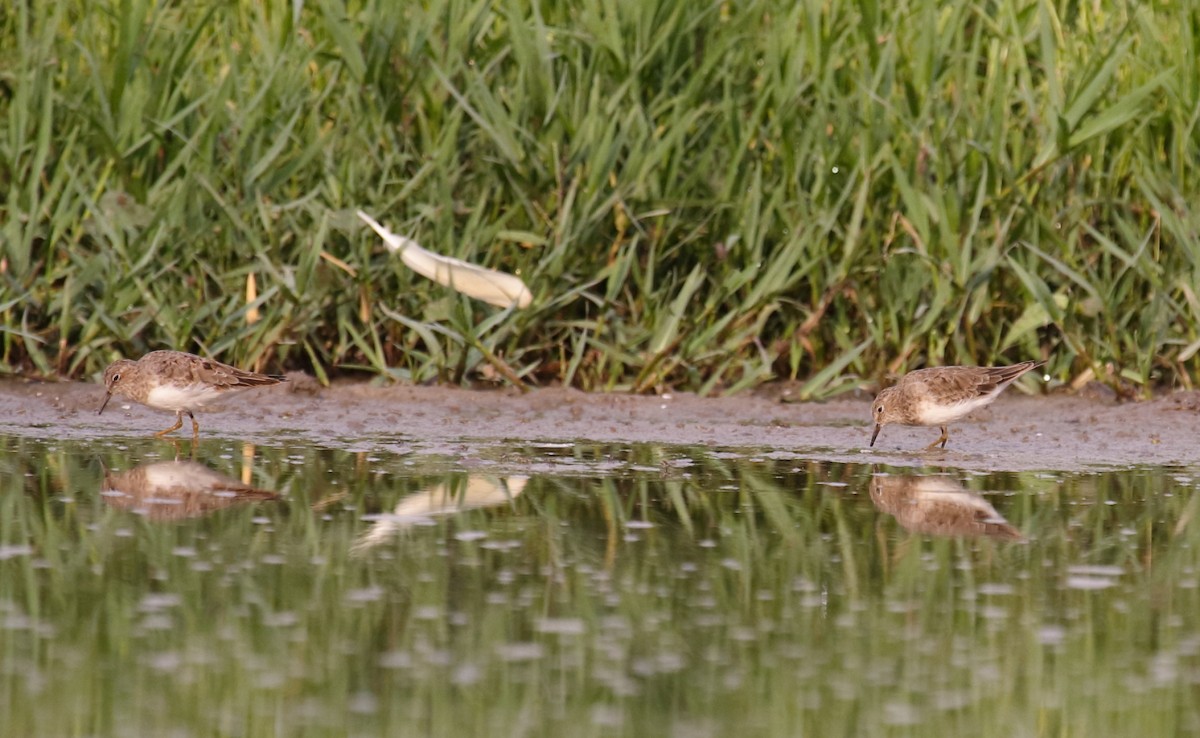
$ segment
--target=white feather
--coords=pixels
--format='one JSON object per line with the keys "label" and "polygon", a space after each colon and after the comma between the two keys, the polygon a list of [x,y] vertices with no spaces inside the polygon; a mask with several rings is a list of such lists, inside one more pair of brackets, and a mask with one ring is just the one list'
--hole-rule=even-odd
{"label": "white feather", "polygon": [[391,232],[363,211],[358,210],[357,215],[381,237],[389,250],[397,253],[410,269],[442,285],[450,287],[470,297],[504,308],[514,306],[525,309],[532,301],[532,295],[522,280],[514,275],[482,267],[451,257],[436,254],[423,248],[415,241]]}
{"label": "white feather", "polygon": [[382,542],[397,533],[433,516],[450,514],[476,508],[500,505],[510,502],[522,493],[528,480],[526,476],[517,475],[501,478],[486,476],[468,476],[466,489],[453,490],[442,484],[409,495],[399,501],[392,513],[374,516],[372,525],[352,547],[352,552],[358,554]]}

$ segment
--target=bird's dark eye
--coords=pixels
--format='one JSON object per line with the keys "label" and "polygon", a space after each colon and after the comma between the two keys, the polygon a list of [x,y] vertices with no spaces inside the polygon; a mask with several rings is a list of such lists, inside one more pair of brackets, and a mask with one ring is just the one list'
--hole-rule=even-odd
{"label": "bird's dark eye", "polygon": [[114,374],[112,378],[112,382],[115,383],[120,380],[120,376],[119,372],[118,374]]}
{"label": "bird's dark eye", "polygon": [[875,408],[875,411],[877,414],[882,412],[883,411],[883,407],[881,406],[879,406]]}

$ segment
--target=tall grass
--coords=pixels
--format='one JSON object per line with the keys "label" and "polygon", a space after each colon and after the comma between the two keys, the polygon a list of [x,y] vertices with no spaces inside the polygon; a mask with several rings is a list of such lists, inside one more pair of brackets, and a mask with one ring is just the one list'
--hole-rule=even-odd
{"label": "tall grass", "polygon": [[[1093,376],[1134,393],[1200,380],[1200,258],[1196,126],[1200,102],[1200,11],[1183,4],[1113,7],[1042,0],[971,3],[688,2],[431,0],[426,3],[166,4],[135,0],[41,4],[19,0],[0,11],[0,367],[9,372],[91,377],[113,358],[171,346],[258,367],[366,371],[410,381],[565,383],[589,389],[734,391],[774,378],[802,378],[804,396],[826,396],[923,364],[996,362],[1048,355],[1051,372],[1066,382]],[[359,206],[432,250],[522,274],[536,297],[532,308],[511,314],[465,300],[404,270],[351,215]]]}

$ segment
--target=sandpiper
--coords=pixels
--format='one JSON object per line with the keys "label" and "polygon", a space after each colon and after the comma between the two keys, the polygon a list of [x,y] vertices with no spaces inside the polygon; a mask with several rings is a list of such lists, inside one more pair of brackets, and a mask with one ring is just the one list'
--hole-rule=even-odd
{"label": "sandpiper", "polygon": [[925,368],[908,373],[894,385],[881,391],[874,400],[871,413],[875,424],[870,443],[872,447],[884,424],[899,424],[911,426],[939,426],[941,436],[924,450],[930,450],[939,445],[944,449],[948,438],[947,425],[990,403],[1009,385],[1024,373],[1045,364],[1045,362],[1026,361],[1009,366],[999,367],[952,366]]}
{"label": "sandpiper", "polygon": [[870,489],[871,499],[879,510],[893,516],[901,526],[915,533],[940,536],[967,537],[983,536],[1011,540],[1024,540],[1023,536],[980,494],[970,491],[950,477],[939,475],[890,475],[878,473],[872,477]]}
{"label": "sandpiper", "polygon": [[240,503],[279,499],[279,494],[274,491],[256,488],[237,479],[192,461],[171,460],[144,464],[122,472],[105,471],[101,494],[105,502],[113,506],[143,514],[149,519],[159,521],[179,520],[202,516]]}
{"label": "sandpiper", "polygon": [[194,439],[198,437],[199,426],[192,411],[216,399],[226,397],[245,389],[276,384],[285,378],[246,371],[209,359],[179,351],[162,350],[149,353],[136,361],[126,359],[115,361],[106,368],[104,375],[106,395],[98,414],[102,413],[113,395],[120,395],[151,408],[176,412],[177,420],[173,426],[155,434],[161,437],[182,427],[184,412],[192,420]]}

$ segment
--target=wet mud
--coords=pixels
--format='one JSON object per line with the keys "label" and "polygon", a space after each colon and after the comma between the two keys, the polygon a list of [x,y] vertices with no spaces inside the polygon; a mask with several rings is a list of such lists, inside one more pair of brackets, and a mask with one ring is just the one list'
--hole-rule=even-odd
{"label": "wet mud", "polygon": [[[544,389],[528,392],[346,383],[324,388],[298,377],[286,385],[249,392],[198,413],[202,438],[224,437],[280,444],[288,440],[349,449],[389,448],[401,451],[443,453],[496,442],[531,441],[677,444],[739,449],[758,455],[903,466],[940,466],[987,471],[1052,470],[1094,470],[1135,465],[1174,466],[1200,464],[1200,392],[1179,392],[1142,402],[1120,402],[1063,395],[1031,397],[1010,392],[985,409],[952,426],[948,449],[926,452],[922,448],[938,435],[937,428],[885,427],[874,448],[868,448],[870,396],[811,403],[782,403],[770,391],[710,399],[681,392],[655,396],[592,394],[563,389]],[[81,440],[145,436],[172,425],[172,416],[131,403],[111,403],[103,415],[96,415],[105,393],[95,384],[0,381],[0,434]],[[184,443],[190,434],[175,434]]]}

